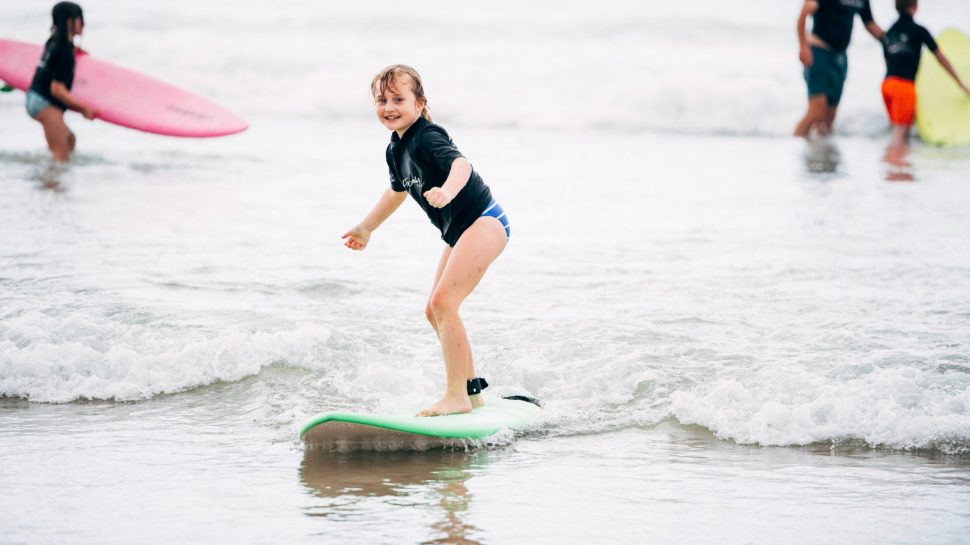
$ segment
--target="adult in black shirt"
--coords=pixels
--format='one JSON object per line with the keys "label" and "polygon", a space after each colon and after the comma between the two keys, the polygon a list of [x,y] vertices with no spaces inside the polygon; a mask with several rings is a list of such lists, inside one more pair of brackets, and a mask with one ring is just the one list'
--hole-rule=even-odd
{"label": "adult in black shirt", "polygon": [[437,334],[445,361],[447,387],[441,399],[418,415],[431,416],[470,412],[472,408],[484,404],[479,395],[484,382],[476,377],[470,344],[459,311],[462,302],[476,287],[490,265],[504,251],[510,231],[507,218],[480,177],[457,149],[444,130],[431,122],[420,76],[412,67],[395,65],[383,69],[371,83],[378,120],[393,133],[385,155],[390,173],[390,185],[368,215],[357,225],[342,236],[348,249],[362,250],[367,246],[370,236],[403,202],[409,194],[424,210],[447,244],[440,258],[431,293],[425,308],[426,317]]}
{"label": "adult in black shirt", "polygon": [[83,12],[79,5],[69,2],[60,2],[52,8],[52,34],[46,43],[26,98],[26,108],[29,115],[42,124],[48,145],[56,161],[66,162],[76,145],[76,138],[67,126],[64,119],[64,113],[68,108],[81,112],[87,120],[94,119],[96,112],[80,102],[71,94],[70,90],[73,84],[75,65],[74,37],[82,34],[84,25]]}
{"label": "adult in black shirt", "polygon": [[[808,89],[808,110],[795,128],[794,135],[807,137],[813,128],[822,135],[831,132],[847,73],[847,61],[846,50],[850,42],[854,19],[858,13],[870,35],[880,40],[883,30],[874,22],[868,0],[806,0],[798,18],[797,29],[799,44],[799,59],[805,68],[804,75]],[[813,15],[813,26],[811,34],[806,33],[806,20],[809,15]]]}

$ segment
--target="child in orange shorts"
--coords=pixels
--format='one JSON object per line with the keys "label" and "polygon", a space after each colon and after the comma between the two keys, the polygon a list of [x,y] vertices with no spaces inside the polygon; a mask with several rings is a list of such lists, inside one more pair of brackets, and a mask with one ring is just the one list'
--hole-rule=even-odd
{"label": "child in orange shorts", "polygon": [[964,91],[970,97],[970,92],[960,79],[947,59],[939,49],[935,41],[927,29],[916,23],[913,18],[918,6],[918,0],[896,0],[896,8],[899,14],[899,19],[885,34],[882,39],[883,48],[887,66],[887,75],[882,85],[882,93],[889,118],[893,126],[893,137],[891,147],[903,146],[907,143],[915,115],[916,97],[914,81],[919,65],[922,45],[926,45],[944,68]]}

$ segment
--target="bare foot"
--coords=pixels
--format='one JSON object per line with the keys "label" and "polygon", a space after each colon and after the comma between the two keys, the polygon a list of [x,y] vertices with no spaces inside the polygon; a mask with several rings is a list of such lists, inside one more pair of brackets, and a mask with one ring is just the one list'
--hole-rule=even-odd
{"label": "bare foot", "polygon": [[485,402],[481,395],[478,394],[469,396],[472,408],[478,408],[484,406]]}
{"label": "bare foot", "polygon": [[453,414],[468,413],[472,411],[472,405],[467,395],[453,399],[447,396],[436,403],[431,407],[423,410],[416,415],[421,417],[432,416],[440,416]]}

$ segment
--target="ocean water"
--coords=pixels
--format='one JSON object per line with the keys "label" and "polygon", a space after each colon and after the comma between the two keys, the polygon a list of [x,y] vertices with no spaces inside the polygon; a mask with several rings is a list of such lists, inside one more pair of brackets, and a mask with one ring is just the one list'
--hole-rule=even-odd
{"label": "ocean water", "polygon": [[[878,88],[883,69],[880,47],[859,26],[849,52],[850,72],[834,138],[808,142],[788,137],[806,102],[793,29],[800,4],[760,1],[726,10],[721,3],[591,5],[577,2],[368,4],[184,2],[144,7],[114,0],[85,2],[85,49],[201,93],[245,115],[250,131],[213,141],[163,138],[67,116],[80,144],[70,167],[50,166],[40,129],[23,111],[23,93],[0,94],[0,487],[0,543],[348,543],[503,543],[526,540],[562,543],[963,543],[970,532],[970,266],[970,150],[914,146],[904,158],[887,154],[888,132]],[[478,366],[491,383],[526,388],[545,401],[545,417],[531,429],[454,452],[305,452],[295,434],[305,419],[322,410],[411,411],[435,400],[444,380],[439,349],[422,314],[442,242],[410,201],[376,233],[365,253],[347,252],[338,237],[363,216],[387,185],[383,153],[388,133],[374,120],[367,87],[374,71],[396,61],[412,64],[423,73],[432,111],[483,176],[512,218],[512,242],[463,308]],[[0,36],[40,42],[47,30],[48,3],[0,1]],[[970,5],[956,0],[921,4],[917,18],[936,32],[949,25],[970,29]],[[894,13],[890,2],[873,3],[876,20],[888,28]]]}

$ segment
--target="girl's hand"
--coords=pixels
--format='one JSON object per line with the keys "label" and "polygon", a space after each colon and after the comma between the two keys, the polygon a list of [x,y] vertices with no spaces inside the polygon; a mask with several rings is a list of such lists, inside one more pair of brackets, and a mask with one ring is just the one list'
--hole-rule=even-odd
{"label": "girl's hand", "polygon": [[435,187],[423,193],[423,195],[429,203],[432,206],[436,208],[442,208],[450,203],[454,197],[446,190],[442,187]]}
{"label": "girl's hand", "polygon": [[353,250],[363,250],[367,245],[371,234],[370,230],[359,225],[343,234],[341,238],[346,240],[344,241],[345,246]]}
{"label": "girl's hand", "polygon": [[93,120],[96,116],[97,112],[94,109],[86,107],[81,110],[82,115],[88,120]]}

